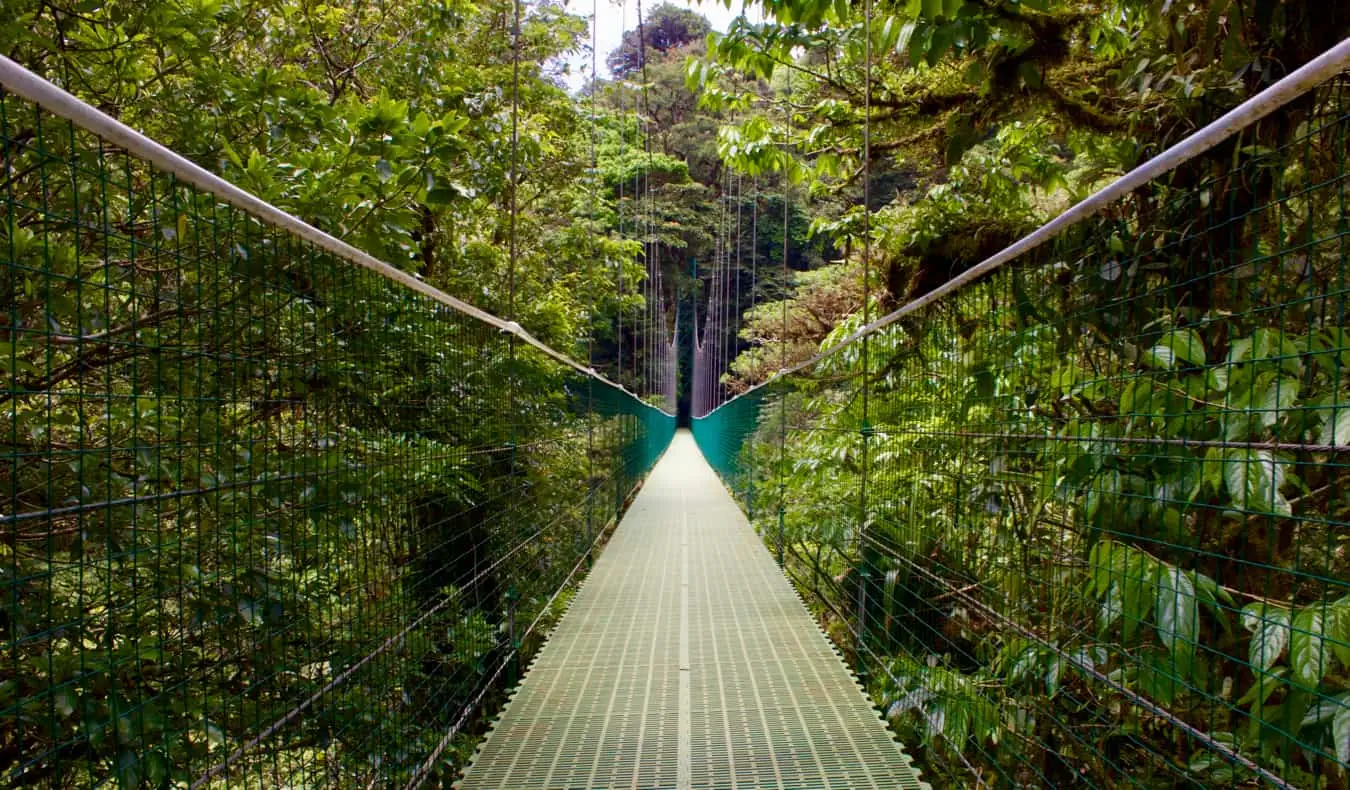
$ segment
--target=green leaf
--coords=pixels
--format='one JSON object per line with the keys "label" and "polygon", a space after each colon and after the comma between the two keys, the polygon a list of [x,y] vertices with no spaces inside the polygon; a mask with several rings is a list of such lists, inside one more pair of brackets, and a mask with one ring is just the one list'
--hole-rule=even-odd
{"label": "green leaf", "polygon": [[1252,603],[1242,609],[1242,626],[1253,633],[1249,651],[1249,663],[1254,667],[1267,671],[1282,655],[1289,641],[1290,635],[1290,612],[1286,609],[1261,603]]}
{"label": "green leaf", "polygon": [[1330,621],[1327,628],[1327,634],[1333,653],[1343,667],[1350,669],[1350,595],[1339,600],[1329,608],[1328,615]]}
{"label": "green leaf", "polygon": [[1102,602],[1099,614],[1099,632],[1103,632],[1120,617],[1123,610],[1123,602],[1119,587],[1111,583]]}
{"label": "green leaf", "polygon": [[1307,727],[1314,726],[1330,720],[1341,710],[1341,704],[1335,697],[1325,697],[1312,704],[1304,714],[1300,723],[1300,727]]}
{"label": "green leaf", "polygon": [[1299,612],[1293,619],[1290,643],[1290,662],[1292,679],[1310,688],[1314,688],[1319,685],[1323,675],[1329,670],[1330,657],[1327,653],[1323,633],[1322,605],[1319,604]]}
{"label": "green leaf", "polygon": [[[1118,410],[1120,415],[1147,415],[1151,412],[1154,391],[1152,381],[1147,378],[1138,378],[1126,385],[1121,394]],[[1167,353],[1172,353],[1167,349]],[[1149,352],[1145,352],[1146,357]]]}
{"label": "green leaf", "polygon": [[[1297,379],[1287,376],[1278,376],[1268,375],[1268,384],[1261,392],[1254,407],[1260,410],[1260,420],[1265,427],[1271,427],[1277,423],[1282,412],[1291,408],[1297,401],[1301,386]],[[1263,376],[1261,380],[1266,380],[1267,376]]]}
{"label": "green leaf", "polygon": [[1177,356],[1175,352],[1170,346],[1159,344],[1141,353],[1141,361],[1148,366],[1159,369],[1170,369],[1175,367]]}
{"label": "green leaf", "polygon": [[1169,332],[1162,337],[1155,349],[1159,347],[1166,347],[1172,351],[1174,359],[1178,359],[1197,367],[1203,367],[1206,363],[1206,351],[1203,341],[1195,331],[1188,329],[1177,329]]}
{"label": "green leaf", "polygon": [[1196,571],[1191,574],[1198,594],[1206,600],[1217,604],[1221,602],[1226,604],[1230,607],[1234,605],[1234,601],[1228,591],[1219,586],[1212,578],[1205,574]]}
{"label": "green leaf", "polygon": [[1345,406],[1326,412],[1326,417],[1318,443],[1325,445],[1350,445],[1350,406]]}
{"label": "green leaf", "polygon": [[1141,656],[1138,662],[1136,675],[1139,687],[1146,695],[1166,706],[1171,705],[1180,686],[1178,679],[1173,673],[1172,661],[1164,660],[1161,655],[1151,652]]}
{"label": "green leaf", "polygon": [[1092,570],[1092,594],[1097,595],[1107,592],[1115,585],[1115,579],[1123,575],[1125,564],[1130,551],[1127,547],[1108,540],[1101,540],[1095,544],[1089,553],[1089,565]]}
{"label": "green leaf", "polygon": [[1337,697],[1342,707],[1334,716],[1332,726],[1332,733],[1336,751],[1336,759],[1344,765],[1350,763],[1350,693],[1346,693]]}
{"label": "green leaf", "polygon": [[914,22],[909,22],[902,26],[896,39],[894,47],[896,52],[902,54],[907,50],[910,42],[914,34],[916,26]]}
{"label": "green leaf", "polygon": [[421,111],[413,120],[411,125],[413,133],[419,137],[424,137],[428,132],[432,125],[432,121],[425,111]]}
{"label": "green leaf", "polygon": [[[1131,639],[1141,622],[1145,622],[1152,611],[1156,598],[1159,570],[1159,564],[1143,552],[1130,551],[1126,558],[1123,569],[1122,596],[1123,621],[1122,626],[1122,637],[1127,641]],[[1147,594],[1154,591],[1154,595]]]}
{"label": "green leaf", "polygon": [[259,150],[254,149],[250,152],[245,169],[251,173],[257,174],[261,174],[266,166],[266,160]]}
{"label": "green leaf", "polygon": [[1212,785],[1227,785],[1231,783],[1235,774],[1232,764],[1215,753],[1210,751],[1201,751],[1193,755],[1187,766],[1189,772],[1203,777]]}
{"label": "green leaf", "polygon": [[884,21],[880,26],[879,33],[875,45],[876,49],[884,52],[893,48],[902,24],[896,16],[890,15],[885,17]]}
{"label": "green leaf", "polygon": [[1045,678],[1047,694],[1052,697],[1056,695],[1060,687],[1060,682],[1064,666],[1064,660],[1059,657],[1053,657],[1049,663],[1046,673]]}
{"label": "green leaf", "polygon": [[1077,365],[1072,364],[1058,368],[1052,375],[1050,381],[1053,388],[1062,393],[1069,393],[1080,380],[1080,369]]}
{"label": "green leaf", "polygon": [[1192,581],[1184,571],[1174,566],[1160,571],[1156,596],[1156,628],[1161,642],[1176,656],[1191,656],[1195,649],[1199,628],[1198,603]]}
{"label": "green leaf", "polygon": [[1252,685],[1236,703],[1239,707],[1254,703],[1259,707],[1263,705],[1274,692],[1285,687],[1284,679],[1288,671],[1286,667],[1277,667],[1268,673],[1258,674]]}
{"label": "green leaf", "polygon": [[241,170],[245,169],[244,163],[237,152],[226,142],[222,141],[222,146],[227,158],[233,165]]}
{"label": "green leaf", "polygon": [[935,66],[954,41],[956,36],[956,31],[953,25],[945,24],[933,29],[930,39],[926,59],[930,66]]}
{"label": "green leaf", "polygon": [[1246,510],[1270,512],[1282,515],[1292,515],[1292,507],[1280,491],[1285,481],[1284,467],[1269,450],[1229,450],[1225,455],[1224,470],[1224,479],[1230,497],[1236,507]]}
{"label": "green leaf", "polygon": [[1281,328],[1263,328],[1256,331],[1253,336],[1254,360],[1269,362],[1278,362],[1279,369],[1297,378],[1303,374],[1303,366],[1299,349]]}
{"label": "green leaf", "polygon": [[1206,383],[1209,388],[1214,391],[1220,393],[1227,391],[1229,383],[1229,368],[1220,366],[1211,368],[1206,371]]}

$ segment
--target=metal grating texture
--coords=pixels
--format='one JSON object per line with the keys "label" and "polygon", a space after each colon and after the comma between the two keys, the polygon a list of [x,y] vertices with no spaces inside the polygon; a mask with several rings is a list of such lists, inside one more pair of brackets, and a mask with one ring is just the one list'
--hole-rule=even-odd
{"label": "metal grating texture", "polygon": [[902,750],[685,431],[680,433],[653,473],[546,646],[541,651],[458,786],[463,789],[737,788],[881,790],[925,788]]}

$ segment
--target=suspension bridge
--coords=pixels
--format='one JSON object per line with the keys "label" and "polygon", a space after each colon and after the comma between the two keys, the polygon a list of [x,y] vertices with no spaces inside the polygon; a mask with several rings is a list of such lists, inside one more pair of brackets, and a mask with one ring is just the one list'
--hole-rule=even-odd
{"label": "suspension bridge", "polygon": [[[1343,285],[1349,42],[1342,44],[1018,242],[873,321],[865,268],[861,321],[850,334],[739,393],[731,386],[743,268],[740,209],[726,208],[708,303],[695,311],[693,347],[684,351],[651,242],[642,319],[616,342],[638,374],[633,392],[526,331],[308,225],[128,128],[12,62],[0,58],[0,138],[4,159],[4,487],[0,769],[13,786],[353,787],[572,788],[915,788],[923,786],[1335,786],[1350,765],[1350,601],[1339,490],[1345,451]],[[1099,216],[1134,199],[1204,216],[1179,238]],[[1283,138],[1250,150],[1233,142],[1297,98],[1309,96]],[[1283,177],[1247,203],[1222,204],[1215,187],[1283,167]],[[1197,159],[1221,174],[1183,191],[1160,179]],[[1196,548],[1204,529],[1226,529],[1225,553]],[[676,430],[682,389],[692,401],[692,430]],[[681,353],[692,356],[693,382],[677,382]],[[989,752],[1007,739],[1020,744],[1010,759]],[[1280,222],[1241,226],[1264,211]]]}
{"label": "suspension bridge", "polygon": [[611,787],[695,788],[916,788],[920,786],[906,756],[699,451],[690,433],[680,432],[650,476],[563,619],[535,661],[464,778],[462,788],[588,788]]}

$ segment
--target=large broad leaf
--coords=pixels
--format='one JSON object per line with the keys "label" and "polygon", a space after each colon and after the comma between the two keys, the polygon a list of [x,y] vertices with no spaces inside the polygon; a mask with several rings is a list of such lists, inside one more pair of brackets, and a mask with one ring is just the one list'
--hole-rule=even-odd
{"label": "large broad leaf", "polygon": [[1231,450],[1225,455],[1224,479],[1234,506],[1247,510],[1270,512],[1287,516],[1292,514],[1292,507],[1280,491],[1285,479],[1284,467],[1271,452],[1264,450]]}
{"label": "large broad leaf", "polygon": [[1221,611],[1218,605],[1221,601],[1229,607],[1234,606],[1234,601],[1230,593],[1221,587],[1208,575],[1195,571],[1191,575],[1196,587],[1197,592],[1202,600],[1214,604],[1217,612]]}
{"label": "large broad leaf", "polygon": [[1310,688],[1315,688],[1320,682],[1322,677],[1330,668],[1330,655],[1326,648],[1323,632],[1323,617],[1320,604],[1300,611],[1293,619],[1290,643],[1290,662],[1292,679]]}
{"label": "large broad leaf", "polygon": [[1161,369],[1170,369],[1176,366],[1177,357],[1174,350],[1168,346],[1159,344],[1140,353],[1140,360],[1150,367]]}
{"label": "large broad leaf", "polygon": [[1329,622],[1326,631],[1332,651],[1343,667],[1350,669],[1350,595],[1339,600],[1331,606],[1328,612]]}
{"label": "large broad leaf", "polygon": [[1146,621],[1152,610],[1157,596],[1153,593],[1157,590],[1158,578],[1162,569],[1155,559],[1142,552],[1130,551],[1123,568],[1123,578],[1121,582],[1123,619],[1122,628],[1122,639],[1131,640],[1140,623]]}
{"label": "large broad leaf", "polygon": [[1145,378],[1139,378],[1127,385],[1122,391],[1119,403],[1119,412],[1122,416],[1151,414],[1153,410],[1154,390],[1152,380]]}
{"label": "large broad leaf", "polygon": [[1260,376],[1256,385],[1261,388],[1253,404],[1253,408],[1259,410],[1259,418],[1263,426],[1270,427],[1277,423],[1282,413],[1292,408],[1297,401],[1301,388],[1299,380],[1288,376],[1278,376],[1271,373]]}
{"label": "large broad leaf", "polygon": [[1243,608],[1242,615],[1243,626],[1253,633],[1249,651],[1249,664],[1262,670],[1268,670],[1280,657],[1288,644],[1290,637],[1290,612],[1286,609],[1266,604],[1256,603]]}
{"label": "large broad leaf", "polygon": [[1350,763],[1350,692],[1339,696],[1341,707],[1333,719],[1332,732],[1336,750],[1336,759],[1344,765]]}
{"label": "large broad leaf", "polygon": [[1111,583],[1102,602],[1098,622],[1099,633],[1105,632],[1120,616],[1123,611],[1123,601],[1119,586]]}
{"label": "large broad leaf", "polygon": [[1337,697],[1323,697],[1312,704],[1305,713],[1299,727],[1306,727],[1315,726],[1332,720],[1342,709],[1342,701]]}
{"label": "large broad leaf", "polygon": [[1091,569],[1092,594],[1096,595],[1108,591],[1123,574],[1127,558],[1131,550],[1127,547],[1109,540],[1099,540],[1089,552],[1089,565]]}
{"label": "large broad leaf", "polygon": [[1188,658],[1193,655],[1198,638],[1199,621],[1198,614],[1198,602],[1193,584],[1188,575],[1179,568],[1171,567],[1162,570],[1159,574],[1156,598],[1156,627],[1160,640],[1175,656]]}
{"label": "large broad leaf", "polygon": [[1297,378],[1301,377],[1303,373],[1302,357],[1299,349],[1283,329],[1267,328],[1256,330],[1253,336],[1254,345],[1253,360],[1277,362],[1281,370]]}
{"label": "large broad leaf", "polygon": [[1263,706],[1273,693],[1286,687],[1286,678],[1288,671],[1286,667],[1278,667],[1267,673],[1258,674],[1252,685],[1236,703],[1240,707],[1255,703],[1256,707]]}
{"label": "large broad leaf", "polygon": [[1165,334],[1154,348],[1155,352],[1159,347],[1170,349],[1173,362],[1180,361],[1200,368],[1206,364],[1206,350],[1202,340],[1195,331],[1188,329],[1176,329]]}
{"label": "large broad leaf", "polygon": [[[900,18],[893,15],[886,15],[883,20],[873,46],[878,50],[884,52],[894,47],[902,25]],[[842,9],[845,15],[841,17],[838,11],[836,11],[836,18],[848,19],[845,5]],[[840,5],[836,1],[836,6]]]}
{"label": "large broad leaf", "polygon": [[1206,371],[1206,384],[1212,390],[1218,393],[1225,392],[1229,386],[1229,369],[1226,367],[1212,367]]}
{"label": "large broad leaf", "polygon": [[1139,657],[1136,669],[1136,677],[1139,688],[1146,695],[1166,706],[1171,706],[1180,687],[1180,679],[1176,673],[1175,662],[1161,654],[1149,652]]}
{"label": "large broad leaf", "polygon": [[915,31],[916,26],[914,22],[909,22],[902,26],[897,36],[895,43],[895,52],[903,54],[907,49]]}
{"label": "large broad leaf", "polygon": [[1350,406],[1345,406],[1328,411],[1319,439],[1319,443],[1325,445],[1350,445]]}

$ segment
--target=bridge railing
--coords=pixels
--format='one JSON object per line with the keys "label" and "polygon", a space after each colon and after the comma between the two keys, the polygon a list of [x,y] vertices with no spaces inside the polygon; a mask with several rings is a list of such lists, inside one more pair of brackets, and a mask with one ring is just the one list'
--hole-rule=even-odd
{"label": "bridge railing", "polygon": [[694,423],[698,441],[853,663],[875,700],[905,740],[916,745],[925,775],[950,786],[1338,786],[1350,766],[1350,340],[1346,158],[1350,148],[1349,44],[1341,46],[1235,115],[1222,120],[980,267],[928,273],[953,282],[935,292],[909,291],[906,306]]}
{"label": "bridge railing", "polygon": [[0,784],[17,787],[413,786],[428,778],[451,778],[481,717],[565,603],[569,587],[673,433],[674,419],[542,345],[516,326],[471,308],[265,205],[5,62],[0,79],[0,537]]}

